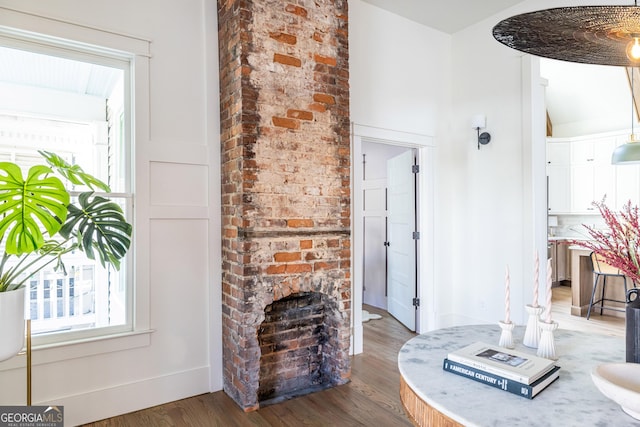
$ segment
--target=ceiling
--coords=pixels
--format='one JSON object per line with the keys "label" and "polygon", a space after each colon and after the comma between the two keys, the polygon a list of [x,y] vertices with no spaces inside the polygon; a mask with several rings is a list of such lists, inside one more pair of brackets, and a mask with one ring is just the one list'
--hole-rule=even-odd
{"label": "ceiling", "polygon": [[548,80],[546,88],[546,99],[547,109],[555,130],[561,126],[565,129],[558,133],[554,132],[554,136],[574,136],[628,129],[633,118],[633,113],[630,86],[623,67],[582,64],[546,59],[541,59],[541,75]]}
{"label": "ceiling", "polygon": [[452,34],[475,23],[487,18],[525,0],[459,0],[453,1],[431,0],[363,0],[363,1],[440,31]]}
{"label": "ceiling", "polygon": [[[626,128],[631,125],[631,100],[628,82],[622,68],[616,67],[578,64],[554,60],[543,60],[541,66],[541,75],[549,81],[546,91],[548,110],[553,124],[557,128],[563,125],[570,127],[576,123],[586,123],[590,125],[589,133],[607,132],[613,130],[619,130],[622,122]],[[440,0],[362,0],[368,3],[424,25],[449,34],[453,34],[519,3],[524,0],[461,0],[445,2]]]}

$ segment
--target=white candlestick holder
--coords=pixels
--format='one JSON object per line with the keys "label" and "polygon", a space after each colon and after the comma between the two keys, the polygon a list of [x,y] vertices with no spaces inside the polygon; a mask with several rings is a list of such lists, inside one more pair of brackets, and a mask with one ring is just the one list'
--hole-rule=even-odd
{"label": "white candlestick holder", "polygon": [[549,359],[556,360],[554,336],[553,332],[558,328],[558,323],[554,321],[546,322],[548,321],[540,321],[539,325],[541,329],[541,335],[537,352],[537,356],[542,357]]}
{"label": "white candlestick holder", "polygon": [[499,324],[502,330],[499,342],[499,346],[511,349],[515,348],[513,341],[513,336],[512,332],[515,326],[514,322],[506,322],[500,321]]}
{"label": "white candlestick holder", "polygon": [[539,324],[539,320],[540,314],[544,311],[544,307],[540,306],[535,307],[531,305],[526,305],[525,308],[529,315],[524,337],[523,340],[523,345],[532,348],[537,348],[540,340],[541,332]]}

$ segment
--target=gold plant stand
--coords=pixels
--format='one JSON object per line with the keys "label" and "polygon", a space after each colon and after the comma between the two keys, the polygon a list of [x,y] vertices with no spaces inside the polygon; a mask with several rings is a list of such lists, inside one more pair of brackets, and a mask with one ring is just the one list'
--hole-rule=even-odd
{"label": "gold plant stand", "polygon": [[32,398],[31,400],[32,392],[31,386],[32,384],[32,362],[31,355],[32,357],[31,346],[31,319],[26,319],[26,362],[27,382],[26,386],[27,394],[27,406],[32,406]]}

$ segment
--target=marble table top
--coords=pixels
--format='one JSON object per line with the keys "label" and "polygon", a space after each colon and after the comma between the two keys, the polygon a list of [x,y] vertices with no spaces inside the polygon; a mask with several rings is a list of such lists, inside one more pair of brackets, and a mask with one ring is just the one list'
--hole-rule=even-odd
{"label": "marble table top", "polygon": [[[470,325],[440,329],[417,336],[405,343],[399,353],[398,362],[400,373],[411,389],[428,404],[441,413],[466,426],[525,426],[548,427],[591,426],[639,426],[640,422],[623,412],[617,404],[601,394],[592,381],[590,374],[592,368],[603,362],[625,362],[625,343],[623,338],[559,329],[554,332],[557,363],[561,368],[559,378],[531,400],[446,372],[442,368],[443,360],[449,352],[477,341],[498,345],[501,328],[497,325]],[[515,328],[513,336],[517,351],[535,354],[537,350],[522,346],[524,327]]]}

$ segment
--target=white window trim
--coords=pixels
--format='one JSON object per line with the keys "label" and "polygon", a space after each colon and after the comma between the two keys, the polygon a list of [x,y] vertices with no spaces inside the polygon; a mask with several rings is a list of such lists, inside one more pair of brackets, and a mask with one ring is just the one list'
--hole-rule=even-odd
{"label": "white window trim", "polygon": [[[85,59],[88,52],[106,58],[122,58],[130,61],[131,93],[126,95],[129,109],[132,113],[128,131],[132,138],[131,146],[134,175],[130,174],[134,208],[133,227],[133,244],[127,261],[132,267],[133,311],[132,330],[127,332],[49,344],[39,346],[34,344],[33,351],[37,353],[36,365],[146,346],[150,345],[150,330],[149,269],[148,243],[149,239],[148,179],[149,173],[149,158],[147,149],[149,140],[150,96],[149,91],[150,41],[142,38],[89,27],[72,22],[53,19],[0,6],[0,36],[17,46],[26,42],[30,44],[37,43],[50,47],[54,45],[68,53],[77,52]],[[24,359],[19,356],[0,363],[0,371],[24,367]]]}

